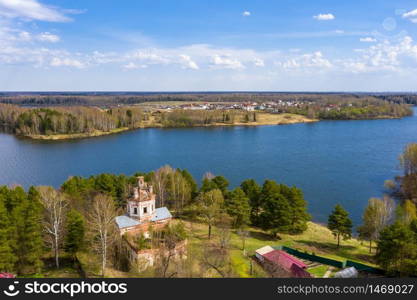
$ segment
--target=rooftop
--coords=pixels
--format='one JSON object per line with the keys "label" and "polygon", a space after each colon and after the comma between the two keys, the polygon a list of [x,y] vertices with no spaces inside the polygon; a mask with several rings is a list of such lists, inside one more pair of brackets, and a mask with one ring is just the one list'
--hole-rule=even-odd
{"label": "rooftop", "polygon": [[[119,228],[120,229],[132,227],[137,226],[142,224],[142,222],[136,219],[132,218],[127,215],[123,215],[115,218],[115,220]],[[156,209],[154,214],[151,219],[152,222],[155,222],[163,220],[172,218],[172,216],[168,209],[166,207],[162,207]]]}

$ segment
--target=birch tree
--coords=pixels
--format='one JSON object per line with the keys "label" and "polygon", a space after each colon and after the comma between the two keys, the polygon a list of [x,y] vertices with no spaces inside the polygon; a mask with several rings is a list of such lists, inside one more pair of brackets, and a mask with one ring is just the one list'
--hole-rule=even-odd
{"label": "birch tree", "polygon": [[89,211],[87,220],[89,227],[90,233],[93,239],[93,245],[95,249],[101,257],[101,275],[104,277],[108,257],[109,247],[114,243],[116,233],[115,222],[116,212],[113,199],[110,196],[99,194],[94,199]]}
{"label": "birch tree", "polygon": [[63,239],[64,231],[65,218],[68,205],[68,202],[65,196],[61,193],[50,187],[43,186],[38,188],[40,196],[40,200],[44,209],[43,228],[46,234],[46,242],[50,245],[55,257],[55,263],[57,268],[59,268],[59,252],[61,244]]}

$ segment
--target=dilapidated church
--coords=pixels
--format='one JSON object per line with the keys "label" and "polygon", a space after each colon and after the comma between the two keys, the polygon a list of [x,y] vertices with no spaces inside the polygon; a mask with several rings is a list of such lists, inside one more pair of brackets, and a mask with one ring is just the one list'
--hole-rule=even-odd
{"label": "dilapidated church", "polygon": [[116,217],[116,222],[121,234],[128,232],[134,233],[139,232],[146,233],[150,225],[154,226],[156,228],[162,227],[169,223],[172,218],[170,211],[165,207],[156,208],[156,197],[151,184],[146,183],[143,176],[139,176],[137,179],[137,186],[133,189],[133,193],[127,201],[126,214]]}

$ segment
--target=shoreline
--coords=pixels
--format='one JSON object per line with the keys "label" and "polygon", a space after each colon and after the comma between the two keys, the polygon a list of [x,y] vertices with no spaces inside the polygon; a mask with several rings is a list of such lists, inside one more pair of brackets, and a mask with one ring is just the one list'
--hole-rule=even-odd
{"label": "shoreline", "polygon": [[362,119],[314,119],[308,118],[302,115],[292,114],[287,113],[281,114],[270,114],[266,113],[259,116],[264,117],[269,116],[266,119],[254,122],[219,123],[205,124],[201,124],[189,126],[167,126],[157,123],[144,124],[140,126],[133,128],[124,127],[115,129],[110,131],[96,131],[89,133],[62,134],[48,135],[14,135],[18,137],[32,139],[32,140],[49,141],[58,141],[71,140],[84,139],[117,134],[135,130],[155,128],[164,129],[200,128],[207,127],[250,127],[278,125],[290,125],[304,123],[312,123],[324,121],[352,121],[375,120],[386,120],[402,119],[403,117],[382,116],[378,116],[374,118]]}
{"label": "shoreline", "polygon": [[145,124],[141,126],[133,128],[124,127],[115,129],[107,132],[103,131],[95,131],[91,133],[60,134],[52,135],[17,135],[18,137],[27,138],[34,140],[54,141],[67,140],[71,140],[88,138],[104,136],[116,134],[135,130],[151,128],[169,129],[182,128],[214,127],[218,127],[247,126],[247,127],[251,126],[284,125],[289,125],[303,123],[309,123],[318,122],[321,120],[315,119],[311,119],[301,115],[291,114],[264,114],[270,116],[274,116],[273,118],[269,118],[255,122],[238,122],[230,124],[226,123],[221,123],[205,124],[189,126],[165,126],[157,123]]}

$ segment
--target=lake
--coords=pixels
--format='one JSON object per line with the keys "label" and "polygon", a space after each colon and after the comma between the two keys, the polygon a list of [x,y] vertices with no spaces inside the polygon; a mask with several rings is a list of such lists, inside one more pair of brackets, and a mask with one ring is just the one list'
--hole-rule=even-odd
{"label": "lake", "polygon": [[360,222],[362,212],[369,198],[382,195],[384,181],[400,174],[398,157],[407,143],[417,142],[417,111],[414,107],[414,116],[401,119],[387,120],[343,121],[325,121],[314,123],[276,126],[242,127],[191,128],[187,129],[143,129],[115,135],[72,141],[38,141],[23,139],[7,134],[0,134],[0,185],[20,184],[26,187],[30,185],[52,185],[57,187],[71,175],[88,176],[102,172],[132,174],[138,171],[146,172],[167,164],[176,167],[188,169],[199,181],[207,171],[227,177],[234,187],[246,178],[255,178],[260,184],[266,179],[273,179],[279,182],[300,187],[309,203],[309,210],[315,221],[326,222],[328,214],[336,203],[341,203],[350,213],[356,225]]}

